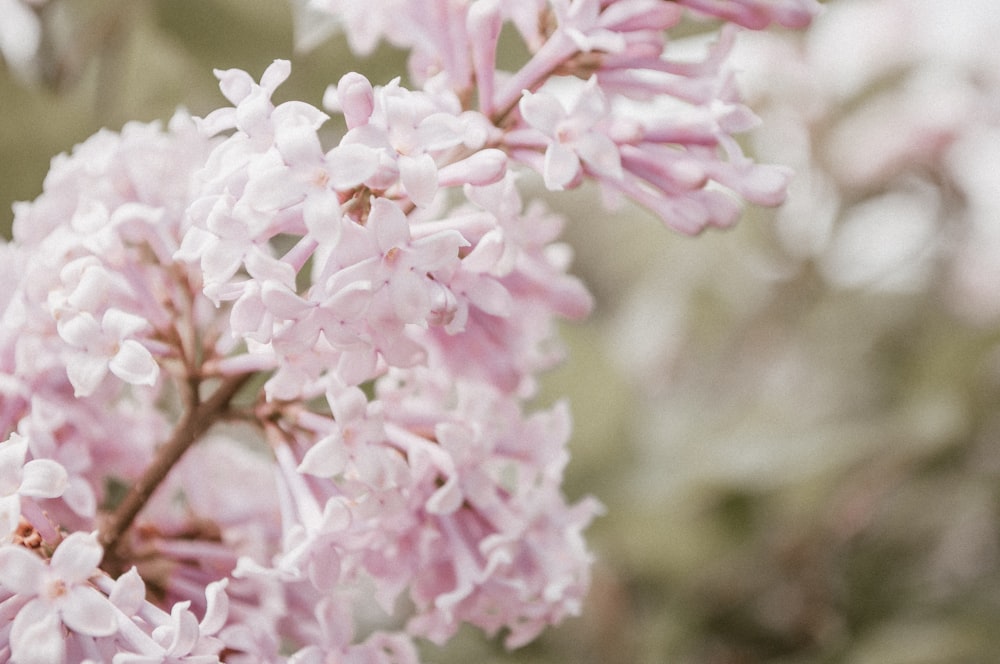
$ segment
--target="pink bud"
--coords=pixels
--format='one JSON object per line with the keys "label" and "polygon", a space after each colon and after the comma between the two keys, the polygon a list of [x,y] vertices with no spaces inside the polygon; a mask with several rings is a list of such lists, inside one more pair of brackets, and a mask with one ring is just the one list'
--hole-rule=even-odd
{"label": "pink bud", "polygon": [[505,153],[498,149],[489,148],[476,153],[467,158],[443,167],[438,171],[438,184],[445,187],[466,184],[481,186],[495,183],[503,178],[507,169],[507,157]]}
{"label": "pink bud", "polygon": [[374,93],[371,83],[361,74],[351,72],[342,77],[337,86],[337,97],[348,128],[350,129],[367,124],[374,107]]}

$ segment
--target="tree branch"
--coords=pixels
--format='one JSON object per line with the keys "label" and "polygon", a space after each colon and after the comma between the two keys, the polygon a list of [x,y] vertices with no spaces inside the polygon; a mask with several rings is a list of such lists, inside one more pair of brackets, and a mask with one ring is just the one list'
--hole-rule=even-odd
{"label": "tree branch", "polygon": [[121,503],[102,525],[99,532],[99,540],[105,549],[105,558],[114,557],[123,537],[152,495],[190,446],[204,434],[228,407],[233,397],[253,374],[249,373],[227,377],[207,400],[200,401],[195,397],[174,431],[174,435],[158,449],[155,458],[143,475],[132,485]]}

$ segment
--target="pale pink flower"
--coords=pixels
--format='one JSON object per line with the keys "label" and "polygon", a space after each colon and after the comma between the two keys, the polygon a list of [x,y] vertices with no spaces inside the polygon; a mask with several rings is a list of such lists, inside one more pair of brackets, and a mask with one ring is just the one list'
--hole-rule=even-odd
{"label": "pale pink flower", "polygon": [[42,31],[41,23],[34,7],[43,3],[45,0],[0,0],[0,16],[5,17],[0,23],[0,54],[8,67],[25,78],[30,78],[36,68],[35,58],[41,45]]}
{"label": "pale pink flower", "polygon": [[599,51],[613,53],[623,50],[626,43],[622,32],[605,28],[601,20],[602,4],[600,0],[551,0],[551,5],[556,17],[559,30],[572,41],[577,50],[581,52]]}
{"label": "pale pink flower", "polygon": [[[622,178],[621,164],[617,144],[601,130],[601,123],[608,118],[609,106],[598,85],[597,79],[593,77],[581,88],[567,109],[554,95],[544,91],[533,93],[526,91],[519,104],[522,116],[529,125],[547,137],[542,172],[546,186],[551,190],[562,190],[579,182],[584,166],[598,177],[614,179]],[[517,147],[517,138],[508,141]]]}
{"label": "pale pink flower", "polygon": [[114,605],[88,581],[91,577],[101,573],[97,568],[104,553],[93,534],[78,532],[69,535],[59,545],[48,562],[29,550],[19,546],[0,547],[0,584],[27,602],[19,608],[11,626],[10,643],[12,661],[42,664],[64,664],[66,655],[65,629],[78,634],[93,637],[106,637],[118,632],[118,619]]}
{"label": "pale pink flower", "polygon": [[163,649],[159,652],[144,654],[122,652],[115,654],[112,664],[210,664],[220,662],[219,654],[224,646],[222,642],[212,637],[225,623],[228,611],[228,599],[225,593],[226,581],[210,584],[206,590],[208,597],[208,608],[205,616],[201,621],[189,610],[190,602],[178,602],[172,608],[168,621],[153,628],[151,635],[153,641]]}
{"label": "pale pink flower", "polygon": [[[572,252],[556,241],[562,222],[538,202],[523,205],[516,170],[527,164],[555,191],[592,179],[643,204],[685,233],[735,221],[741,199],[773,205],[783,197],[786,173],[750,162],[733,136],[751,128],[756,118],[742,104],[725,65],[734,29],[696,62],[667,58],[665,31],[681,21],[681,4],[650,0],[420,0],[367,4],[300,0],[296,6],[339,20],[356,50],[370,50],[381,38],[408,50],[411,89],[349,73],[327,91],[322,105],[346,121],[344,137],[324,146],[328,114],[309,103],[274,101],[291,65],[278,59],[257,80],[239,69],[215,72],[229,105],[194,121],[179,115],[166,132],[154,125],[127,125],[119,135],[105,130],[55,162],[41,197],[16,209],[14,250],[1,251],[13,291],[0,297],[0,426],[17,433],[0,446],[0,527],[34,526],[21,547],[0,546],[0,609],[13,620],[0,633],[15,662],[214,663],[318,663],[415,664],[415,636],[445,642],[466,622],[519,646],[581,607],[592,563],[581,533],[601,508],[590,498],[571,505],[561,491],[570,423],[566,406],[529,411],[539,373],[561,358],[557,321],[586,316],[594,300],[568,271]],[[686,5],[742,23],[798,24],[811,16],[812,0],[690,0]],[[162,468],[168,475],[131,526],[108,537],[108,557],[90,531],[127,485],[150,480]],[[525,38],[526,62],[512,72],[496,72],[497,48],[508,21]],[[397,625],[386,632],[358,618],[380,607]],[[185,453],[168,467],[156,450]]]}
{"label": "pale pink flower", "polygon": [[67,485],[67,472],[58,462],[44,458],[38,458],[25,462],[28,449],[28,440],[15,432],[4,442],[0,443],[0,541],[5,539],[17,529],[21,515],[21,498],[56,498],[62,495]]}
{"label": "pale pink flower", "polygon": [[154,385],[159,375],[159,366],[150,351],[134,337],[149,327],[148,321],[136,315],[117,309],[108,309],[99,321],[86,311],[59,321],[58,328],[60,336],[73,348],[80,352],[70,353],[67,362],[67,373],[77,396],[87,396],[95,390],[109,371],[126,382],[135,385]]}

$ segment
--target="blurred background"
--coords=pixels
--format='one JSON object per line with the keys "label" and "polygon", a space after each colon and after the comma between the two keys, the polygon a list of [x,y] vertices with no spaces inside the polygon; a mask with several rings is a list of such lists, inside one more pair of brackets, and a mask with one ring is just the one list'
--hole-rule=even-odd
{"label": "blurred background", "polygon": [[[447,648],[426,647],[426,662],[750,664],[754,662],[888,664],[1000,661],[1000,255],[1000,4],[993,0],[831,0],[809,33],[742,34],[732,64],[763,125],[745,140],[761,161],[790,165],[797,173],[787,204],[779,210],[749,209],[738,228],[690,239],[671,234],[641,209],[593,215],[600,194],[587,188],[552,201],[569,219],[566,236],[577,252],[575,270],[594,291],[599,305],[590,322],[565,328],[571,361],[546,379],[542,403],[568,394],[577,423],[566,489],[573,498],[594,493],[608,508],[588,533],[597,558],[593,588],[583,614],[513,653],[467,629]],[[293,75],[278,95],[318,103],[326,86],[354,68],[383,83],[402,70],[401,55],[384,48],[360,63],[335,39],[307,53],[294,52],[292,10],[277,0],[0,0],[0,46],[7,65],[0,73],[0,226],[9,236],[10,202],[38,196],[50,158],[103,127],[118,130],[127,120],[167,120],[179,104],[200,115],[223,104],[211,69],[239,67],[258,75],[277,56],[293,59]],[[26,9],[44,19],[34,58],[25,57]]]}

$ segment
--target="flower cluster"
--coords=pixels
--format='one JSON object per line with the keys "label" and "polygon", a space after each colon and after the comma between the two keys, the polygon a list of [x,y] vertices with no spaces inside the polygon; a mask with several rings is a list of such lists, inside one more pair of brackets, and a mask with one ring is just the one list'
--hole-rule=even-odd
{"label": "flower cluster", "polygon": [[[534,171],[553,192],[591,180],[654,211],[671,227],[689,233],[734,222],[741,198],[767,206],[781,202],[788,175],[783,169],[752,163],[732,136],[754,125],[724,64],[737,28],[732,27],[696,61],[672,58],[667,35],[689,9],[747,27],[805,24],[818,7],[809,0],[669,3],[651,0],[427,1],[421,2],[313,3],[303,8],[341,21],[353,46],[363,52],[382,37],[410,50],[410,88],[397,79],[380,86],[353,72],[328,89],[321,106],[273,100],[291,66],[277,60],[257,80],[239,69],[216,72],[229,106],[196,119],[179,112],[167,126],[136,124],[98,134],[54,162],[39,199],[16,206],[13,242],[0,247],[7,288],[0,298],[0,582],[0,662],[416,662],[416,637],[444,643],[466,622],[519,646],[582,606],[591,561],[581,533],[601,508],[593,498],[568,503],[561,489],[571,425],[566,404],[533,408],[537,376],[561,359],[556,323],[588,315],[592,297],[568,271],[570,250],[556,241],[563,221],[538,201],[524,202],[520,188]],[[530,55],[517,72],[498,71],[496,61],[504,24],[512,24]],[[347,128],[332,147],[325,125],[333,113]]]}

